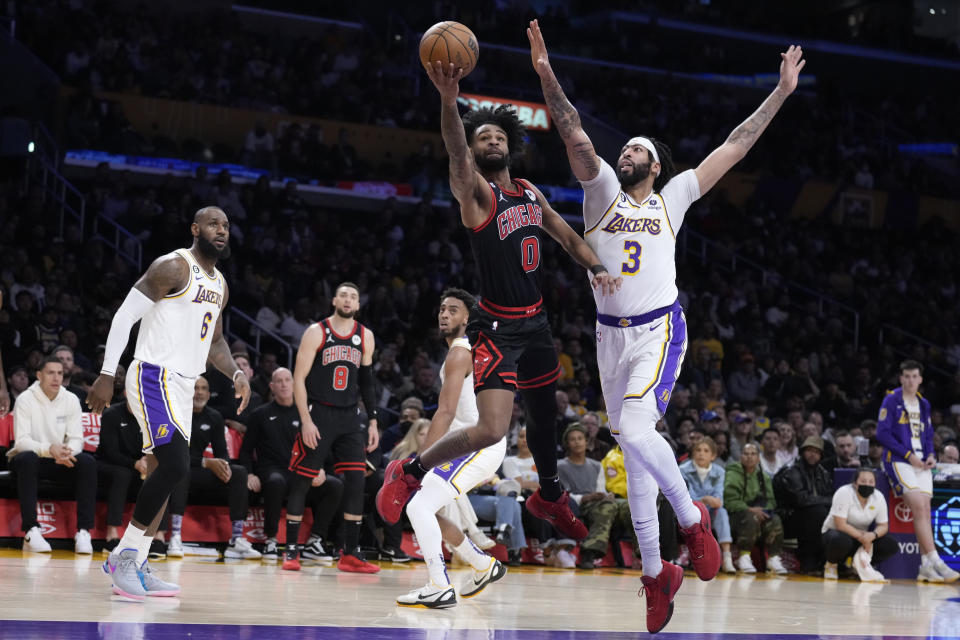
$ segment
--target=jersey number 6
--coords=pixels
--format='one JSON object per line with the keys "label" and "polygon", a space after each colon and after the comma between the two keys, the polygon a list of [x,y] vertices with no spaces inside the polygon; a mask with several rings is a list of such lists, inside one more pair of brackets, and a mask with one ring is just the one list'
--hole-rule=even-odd
{"label": "jersey number 6", "polygon": [[640,259],[642,248],[639,242],[628,240],[624,242],[624,250],[628,255],[628,261],[623,263],[621,273],[624,275],[635,275],[638,271],[640,267]]}
{"label": "jersey number 6", "polygon": [[204,340],[208,332],[209,328],[209,323],[212,319],[213,315],[209,312],[206,312],[203,317],[202,325],[200,334],[201,340]]}

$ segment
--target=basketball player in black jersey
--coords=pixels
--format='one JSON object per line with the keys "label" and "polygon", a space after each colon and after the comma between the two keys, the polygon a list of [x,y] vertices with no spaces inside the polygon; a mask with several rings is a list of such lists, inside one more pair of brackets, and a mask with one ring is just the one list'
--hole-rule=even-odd
{"label": "basketball player in black jersey", "polygon": [[[365,561],[358,546],[363,510],[364,471],[366,463],[365,451],[375,450],[379,440],[373,382],[372,361],[375,346],[373,332],[353,319],[359,308],[359,290],[356,284],[345,282],[338,286],[333,302],[335,314],[310,326],[303,335],[298,351],[294,375],[294,396],[301,422],[301,431],[294,443],[289,470],[294,473],[287,502],[286,551],[282,568],[288,570],[300,570],[298,538],[306,497],[312,481],[323,467],[328,452],[333,452],[336,472],[343,477],[344,547],[338,565],[339,570],[360,573],[377,573],[380,567]],[[363,400],[369,420],[366,432],[358,420],[358,398]]]}
{"label": "basketball player in black jersey", "polygon": [[583,239],[552,209],[539,189],[525,180],[510,178],[510,156],[522,150],[523,125],[509,107],[468,112],[461,121],[456,104],[462,70],[436,62],[426,71],[441,95],[441,131],[449,155],[450,187],[460,205],[462,223],[471,231],[470,240],[481,278],[481,299],[466,332],[473,346],[474,378],[479,414],[478,425],[449,433],[409,462],[393,461],[387,468],[385,482],[377,497],[378,509],[387,522],[397,522],[405,504],[428,470],[435,466],[497,443],[506,433],[511,419],[515,390],[522,392],[530,421],[527,438],[540,476],[540,489],[526,501],[529,512],[549,521],[564,535],[578,539],[586,538],[587,530],[568,507],[568,495],[561,489],[557,471],[555,419],[556,413],[555,389],[561,372],[542,301],[539,281],[541,229],[555,239],[577,262],[592,272],[592,285],[611,295],[623,281],[612,277]]}

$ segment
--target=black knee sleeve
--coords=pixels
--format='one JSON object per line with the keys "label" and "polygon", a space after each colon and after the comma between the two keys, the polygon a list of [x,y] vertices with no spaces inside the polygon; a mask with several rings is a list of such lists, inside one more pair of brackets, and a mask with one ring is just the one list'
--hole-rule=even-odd
{"label": "black knee sleeve", "polygon": [[174,487],[185,477],[189,470],[189,446],[187,442],[179,432],[175,432],[170,442],[162,445],[155,446],[153,453],[158,463],[157,467],[145,480],[141,488],[134,511],[133,519],[143,525],[149,525],[165,503]]}
{"label": "black knee sleeve", "polygon": [[298,474],[293,474],[289,486],[289,493],[287,499],[287,516],[302,516],[305,508],[306,497],[311,485],[311,478],[306,477]]}
{"label": "black knee sleeve", "polygon": [[522,393],[529,423],[527,430],[527,442],[541,478],[551,478],[557,476],[557,435],[555,429],[557,412],[556,399],[556,383],[537,388],[524,390],[520,393]]}
{"label": "black knee sleeve", "polygon": [[343,492],[342,506],[344,513],[354,515],[362,515],[363,511],[363,502],[364,476],[363,471],[357,470],[347,470],[342,473],[344,487]]}

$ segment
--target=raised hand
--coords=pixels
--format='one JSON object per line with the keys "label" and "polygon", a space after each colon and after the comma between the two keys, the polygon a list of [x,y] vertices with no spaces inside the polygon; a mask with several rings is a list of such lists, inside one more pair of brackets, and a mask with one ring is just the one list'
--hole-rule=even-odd
{"label": "raised hand", "polygon": [[531,55],[534,69],[538,75],[542,77],[552,72],[549,61],[546,46],[537,20],[532,20],[527,30],[528,40],[530,41]]}
{"label": "raised hand", "polygon": [[427,74],[440,94],[443,101],[450,101],[454,103],[459,94],[459,81],[462,77],[464,70],[460,67],[456,67],[453,62],[446,65],[439,61],[436,61],[425,67]]}
{"label": "raised hand", "polygon": [[796,45],[791,45],[786,52],[780,54],[782,59],[779,72],[780,76],[778,86],[788,93],[792,93],[797,87],[799,74],[805,65],[807,61],[802,59],[803,52],[801,47]]}

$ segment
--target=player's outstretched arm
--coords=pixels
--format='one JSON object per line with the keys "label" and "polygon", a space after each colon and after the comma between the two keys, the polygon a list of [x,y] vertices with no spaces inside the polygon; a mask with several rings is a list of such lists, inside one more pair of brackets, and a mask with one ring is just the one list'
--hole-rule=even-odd
{"label": "player's outstretched arm", "polygon": [[85,400],[92,413],[100,414],[109,404],[113,394],[114,375],[120,359],[129,339],[131,329],[152,307],[155,303],[166,295],[183,289],[189,281],[189,268],[185,259],[172,253],[159,258],[152,263],[131,290],[113,318],[107,340],[103,364],[100,374],[91,387]]}
{"label": "player's outstretched arm", "polygon": [[452,347],[445,358],[445,378],[438,397],[438,407],[430,423],[426,438],[420,451],[424,451],[447,433],[456,413],[460,396],[465,379],[472,370],[472,360],[471,353],[468,349],[461,347]]}
{"label": "player's outstretched arm", "polygon": [[325,338],[325,330],[321,324],[312,324],[303,335],[298,350],[293,374],[294,384],[294,398],[300,418],[301,426],[301,434],[304,444],[312,449],[316,447],[320,437],[319,431],[313,421],[309,411],[305,379],[312,367],[319,348],[323,345]]}
{"label": "player's outstretched arm", "polygon": [[534,69],[540,78],[542,90],[547,106],[559,133],[564,142],[572,171],[579,181],[591,180],[599,174],[600,162],[591,141],[583,129],[578,113],[565,95],[550,65],[545,43],[537,20],[532,20],[527,30]]}
{"label": "player's outstretched arm", "polygon": [[725,142],[711,153],[695,170],[699,183],[701,196],[705,194],[718,182],[723,175],[742,159],[767,127],[786,99],[796,89],[799,74],[806,62],[802,57],[802,50],[799,46],[791,45],[786,53],[781,53],[780,78],[777,86],[754,113],[736,128],[731,133]]}
{"label": "player's outstretched arm", "polygon": [[238,415],[244,411],[249,401],[251,394],[250,382],[233,358],[230,348],[223,334],[222,324],[223,316],[229,297],[229,288],[224,280],[224,289],[223,304],[216,325],[208,358],[208,362],[225,375],[232,378],[235,391],[235,397],[242,399],[237,411]]}
{"label": "player's outstretched arm", "polygon": [[567,223],[548,203],[546,199],[537,187],[531,184],[531,188],[535,191],[543,211],[543,217],[542,226],[564,249],[579,264],[591,272],[592,276],[591,283],[594,288],[600,290],[603,295],[611,295],[621,288],[623,279],[619,277],[614,278],[607,270],[596,254],[579,234],[570,227]]}
{"label": "player's outstretched arm", "polygon": [[451,191],[460,204],[464,224],[469,227],[479,226],[485,220],[490,204],[491,195],[482,176],[476,170],[466,137],[465,130],[457,108],[457,98],[459,94],[459,81],[462,76],[463,68],[456,68],[453,63],[445,65],[438,61],[426,67],[428,76],[441,95],[441,132],[449,158],[449,178]]}

